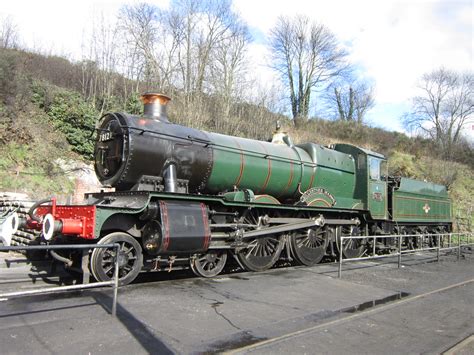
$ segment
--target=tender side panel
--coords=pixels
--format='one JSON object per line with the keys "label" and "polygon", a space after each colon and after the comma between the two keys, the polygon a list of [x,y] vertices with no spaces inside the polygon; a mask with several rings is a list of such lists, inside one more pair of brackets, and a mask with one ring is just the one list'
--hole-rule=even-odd
{"label": "tender side panel", "polygon": [[393,220],[400,222],[451,222],[451,203],[449,199],[445,199],[404,192],[395,191],[392,196],[393,200]]}
{"label": "tender side panel", "polygon": [[393,207],[393,217],[395,221],[416,222],[451,222],[451,202],[448,196],[445,186],[435,184],[430,182],[426,182],[407,178],[402,178],[398,187],[393,193],[392,199]]}
{"label": "tender side panel", "polygon": [[397,189],[398,192],[405,192],[405,193],[421,195],[447,199],[448,198],[448,194],[445,186],[429,182],[421,181],[408,178],[401,178],[399,186]]}

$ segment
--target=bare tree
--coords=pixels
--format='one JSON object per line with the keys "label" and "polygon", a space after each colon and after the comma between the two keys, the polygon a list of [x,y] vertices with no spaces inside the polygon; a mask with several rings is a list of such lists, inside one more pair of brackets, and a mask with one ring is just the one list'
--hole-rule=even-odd
{"label": "bare tree", "polygon": [[18,44],[18,30],[16,25],[11,17],[7,16],[8,17],[0,18],[0,48],[17,48]]}
{"label": "bare tree", "polygon": [[368,83],[360,81],[355,81],[353,82],[336,82],[330,85],[328,89],[327,98],[330,108],[334,113],[337,119],[349,121],[354,121],[360,124],[364,122],[366,113],[375,105],[374,92],[373,87],[368,84]]}
{"label": "bare tree", "polygon": [[452,71],[441,68],[423,75],[418,88],[421,94],[413,98],[412,108],[412,112],[404,116],[404,123],[407,127],[417,129],[423,132],[437,142],[440,146],[446,158],[451,158],[454,146],[459,142],[462,135],[462,128],[473,118],[474,108],[474,76],[472,72],[462,73]]}
{"label": "bare tree", "polygon": [[345,61],[347,53],[338,47],[337,39],[324,25],[312,22],[305,16],[299,15],[292,18],[283,16],[278,18],[276,25],[271,31],[270,41],[273,63],[272,67],[280,74],[289,91],[292,113],[295,125],[307,119],[309,115],[310,102],[313,90],[331,78],[338,75],[348,67]]}
{"label": "bare tree", "polygon": [[[118,20],[119,28],[127,53],[124,53],[124,57],[128,60],[127,64],[124,63],[127,68],[125,72],[137,81],[144,81],[148,87],[154,82],[161,84],[161,76],[158,67],[157,55],[155,51],[155,46],[158,41],[158,27],[157,22],[158,10],[155,6],[144,3],[138,3],[134,5],[125,5],[120,10]],[[131,54],[131,57],[127,56]]]}
{"label": "bare tree", "polygon": [[174,25],[173,33],[180,38],[177,54],[178,65],[180,70],[182,86],[187,96],[194,94],[200,94],[204,92],[212,60],[212,55],[214,51],[228,36],[232,36],[232,32],[231,27],[237,23],[237,17],[232,11],[230,1],[205,0],[207,1],[179,0],[172,3],[170,10],[170,16],[173,20],[172,24]]}
{"label": "bare tree", "polygon": [[95,104],[100,112],[108,109],[114,93],[118,76],[117,74],[118,68],[118,49],[117,42],[118,36],[117,29],[113,20],[106,18],[103,14],[99,14],[95,19],[90,37],[87,41],[87,46],[83,46],[83,59],[81,63],[82,74],[81,81],[82,93],[86,99]]}
{"label": "bare tree", "polygon": [[232,103],[240,101],[247,86],[246,75],[247,68],[246,53],[250,38],[247,26],[242,23],[236,23],[230,28],[225,36],[215,47],[211,55],[213,59],[210,64],[210,78],[213,91],[215,95],[221,98],[221,111],[224,119],[229,119]]}

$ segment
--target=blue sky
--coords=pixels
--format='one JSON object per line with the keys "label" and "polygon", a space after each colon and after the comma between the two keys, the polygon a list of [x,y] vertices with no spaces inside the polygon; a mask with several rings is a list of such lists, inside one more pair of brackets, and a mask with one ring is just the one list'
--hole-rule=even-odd
{"label": "blue sky", "polygon": [[[400,121],[400,116],[410,108],[410,98],[417,94],[416,84],[421,75],[440,66],[459,71],[473,69],[473,20],[473,4],[471,0],[436,1],[428,0],[330,0],[294,0],[290,2],[281,0],[266,1],[244,0],[233,0],[233,6],[249,24],[255,39],[248,50],[258,81],[262,83],[274,83],[277,79],[268,66],[268,51],[265,41],[266,36],[279,15],[305,14],[330,28],[350,53],[349,58],[364,79],[371,80],[375,84],[376,106],[367,116],[373,125],[393,130],[403,130]],[[96,16],[101,13],[112,18],[121,5],[138,1],[116,0],[89,0],[75,1],[53,0],[18,0],[1,2],[0,17],[10,16],[17,25],[24,43],[30,47],[66,55],[72,58],[80,56],[84,36]],[[170,3],[166,0],[147,1],[165,8]],[[474,140],[474,130],[469,131]]]}
{"label": "blue sky", "polygon": [[[374,83],[377,104],[367,115],[371,124],[388,129],[403,131],[400,117],[410,109],[410,98],[417,94],[416,85],[421,75],[441,66],[460,71],[473,69],[473,6],[471,1],[434,1],[422,0],[400,1],[344,1],[340,0],[324,1],[307,1],[293,0],[290,7],[287,1],[274,0],[269,7],[267,2],[258,2],[250,0],[234,0],[234,5],[243,15],[258,35],[258,39],[263,39],[273,25],[277,16],[283,13],[290,15],[301,13],[305,14],[329,27],[344,45],[350,54],[350,59],[362,77]],[[265,44],[256,42],[254,51],[260,53],[255,57],[264,58],[265,49],[259,48]]]}

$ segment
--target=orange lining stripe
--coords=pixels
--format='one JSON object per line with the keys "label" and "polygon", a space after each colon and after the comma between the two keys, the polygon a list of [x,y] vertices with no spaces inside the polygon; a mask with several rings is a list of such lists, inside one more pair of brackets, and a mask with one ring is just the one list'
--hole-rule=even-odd
{"label": "orange lining stripe", "polygon": [[200,205],[202,213],[203,223],[205,233],[204,238],[203,249],[206,250],[208,249],[210,238],[210,231],[208,222],[207,209],[205,204],[201,203]]}
{"label": "orange lining stripe", "polygon": [[289,188],[290,187],[293,180],[293,164],[294,163],[290,162],[290,175],[289,180],[286,187],[285,188],[282,192],[283,193],[279,196],[282,196]]}
{"label": "orange lining stripe", "polygon": [[294,175],[293,168],[293,162],[290,162],[290,178],[286,188],[287,189],[289,188],[293,180]]}
{"label": "orange lining stripe", "polygon": [[238,187],[240,183],[243,176],[245,165],[244,161],[244,157],[242,149],[237,139],[234,139],[235,142],[240,152],[240,157],[241,161],[240,168],[240,172],[238,177],[235,183],[233,184],[237,187]]}
{"label": "orange lining stripe", "polygon": [[294,162],[290,161],[290,175],[288,183],[284,190],[281,193],[278,197],[280,197],[284,195],[291,185],[291,184],[293,180],[293,163]]}
{"label": "orange lining stripe", "polygon": [[428,214],[424,215],[418,214],[394,214],[395,217],[403,216],[404,217],[418,217],[423,219],[428,218],[439,218],[444,217],[449,218],[449,216],[447,215],[432,215]]}
{"label": "orange lining stripe", "polygon": [[260,199],[267,198],[273,200],[274,200],[275,204],[280,204],[280,203],[277,199],[270,195],[257,195],[259,196],[255,196],[255,201],[259,200]]}
{"label": "orange lining stripe", "polygon": [[423,201],[430,201],[440,203],[445,203],[450,204],[451,202],[452,201],[441,200],[430,198],[423,198],[404,196],[400,196],[398,195],[394,197],[395,200],[400,199],[418,200]]}
{"label": "orange lining stripe", "polygon": [[[260,191],[260,193],[263,193],[265,190],[269,182],[271,175],[272,172],[271,167],[271,159],[268,159],[267,157],[268,163],[268,171],[266,179],[263,186]],[[268,154],[268,153],[265,147],[262,143],[258,141],[259,145],[260,144],[264,151],[267,156]]]}
{"label": "orange lining stripe", "polygon": [[308,189],[312,188],[315,176],[316,171],[316,167],[313,167],[312,170],[311,178],[309,186],[307,189]]}
{"label": "orange lining stripe", "polygon": [[313,200],[307,205],[309,206],[313,206],[315,202],[319,202],[321,201],[325,203],[327,205],[325,206],[331,207],[331,204],[325,200],[321,198],[318,198]]}

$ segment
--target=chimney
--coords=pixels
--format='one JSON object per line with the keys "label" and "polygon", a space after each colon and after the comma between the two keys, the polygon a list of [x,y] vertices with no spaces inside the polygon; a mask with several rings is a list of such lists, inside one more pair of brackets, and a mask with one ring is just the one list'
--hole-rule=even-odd
{"label": "chimney", "polygon": [[172,99],[165,95],[159,93],[147,92],[140,97],[144,105],[144,116],[148,118],[154,119],[163,122],[169,122],[167,115],[166,110],[167,103]]}

